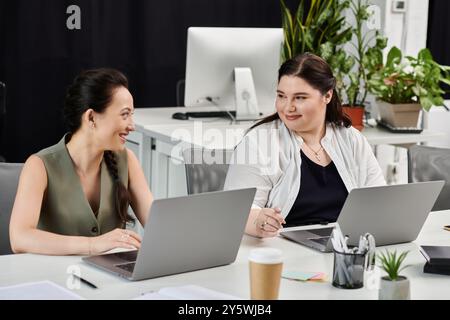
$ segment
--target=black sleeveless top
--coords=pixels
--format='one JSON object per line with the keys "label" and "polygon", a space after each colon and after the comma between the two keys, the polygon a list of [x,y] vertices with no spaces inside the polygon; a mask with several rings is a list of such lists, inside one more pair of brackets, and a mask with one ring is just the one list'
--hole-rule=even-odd
{"label": "black sleeveless top", "polygon": [[301,151],[301,180],[300,189],[294,204],[286,219],[286,223],[285,227],[328,222],[335,222],[338,217],[346,199],[348,192],[340,176],[334,163],[332,162],[325,167],[319,165],[311,160]]}

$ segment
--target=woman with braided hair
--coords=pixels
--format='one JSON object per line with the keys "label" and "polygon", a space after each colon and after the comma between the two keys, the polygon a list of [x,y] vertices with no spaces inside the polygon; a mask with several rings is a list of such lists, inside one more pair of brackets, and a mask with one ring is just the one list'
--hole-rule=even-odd
{"label": "woman with braided hair", "polygon": [[140,248],[141,236],[130,230],[126,230],[126,224],[136,222],[127,212],[130,205],[141,225],[145,224],[153,198],[136,156],[125,147],[126,137],[135,128],[132,117],[134,112],[133,99],[128,89],[128,80],[121,72],[111,69],[97,69],[82,72],[68,89],[64,107],[64,116],[69,130],[60,142],[29,157],[23,168],[11,217],[10,228],[11,247],[15,253],[31,253],[55,255],[90,255],[99,254],[115,248]]}

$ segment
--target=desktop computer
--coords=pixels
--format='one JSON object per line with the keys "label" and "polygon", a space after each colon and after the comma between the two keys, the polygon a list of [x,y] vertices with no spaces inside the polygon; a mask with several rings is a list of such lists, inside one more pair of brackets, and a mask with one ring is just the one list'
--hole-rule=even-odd
{"label": "desktop computer", "polygon": [[278,71],[281,61],[281,52],[283,40],[283,28],[219,28],[189,27],[188,34],[186,72],[185,99],[184,103],[186,107],[203,106],[215,106],[217,111],[209,112],[194,112],[174,115],[174,118],[205,117],[225,116],[235,120],[255,120],[261,117],[262,113],[268,113],[273,111],[276,94]]}

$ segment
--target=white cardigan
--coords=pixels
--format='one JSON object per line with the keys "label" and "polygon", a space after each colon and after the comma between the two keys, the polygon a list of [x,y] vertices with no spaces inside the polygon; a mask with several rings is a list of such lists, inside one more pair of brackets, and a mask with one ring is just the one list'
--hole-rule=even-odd
{"label": "white cardigan", "polygon": [[[284,218],[288,215],[296,199],[300,189],[301,161],[300,150],[303,140],[287,128],[281,120],[275,120],[252,129],[249,133],[245,135],[234,151],[224,187],[225,190],[253,187],[258,188],[251,208],[272,208],[279,207]],[[349,193],[354,188],[385,185],[385,180],[381,169],[366,138],[357,130],[353,128],[338,127],[329,123],[326,128],[326,133],[321,143],[335,165]]]}

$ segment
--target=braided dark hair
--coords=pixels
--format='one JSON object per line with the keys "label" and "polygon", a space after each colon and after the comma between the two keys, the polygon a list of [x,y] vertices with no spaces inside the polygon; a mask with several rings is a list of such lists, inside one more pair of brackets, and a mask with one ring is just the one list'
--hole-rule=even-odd
{"label": "braided dark hair", "polygon": [[[92,109],[98,113],[104,112],[112,100],[114,92],[117,88],[123,87],[128,88],[128,80],[122,73],[116,70],[104,68],[84,71],[76,77],[74,81],[67,91],[64,106],[64,117],[70,134],[74,133],[80,129],[82,121],[82,116],[88,109]],[[127,189],[121,181],[118,172],[116,155],[111,151],[104,151],[104,161],[113,180],[114,184],[114,191],[115,207],[123,227],[129,222],[134,222],[134,219],[127,213],[128,209],[130,196]]]}
{"label": "braided dark hair", "polygon": [[124,228],[127,222],[135,223],[135,219],[131,217],[128,213],[129,202],[130,196],[128,190],[124,185],[120,179],[118,172],[116,155],[111,151],[104,151],[104,160],[109,172],[113,178],[114,188],[114,192],[115,206],[118,213],[123,226]]}

